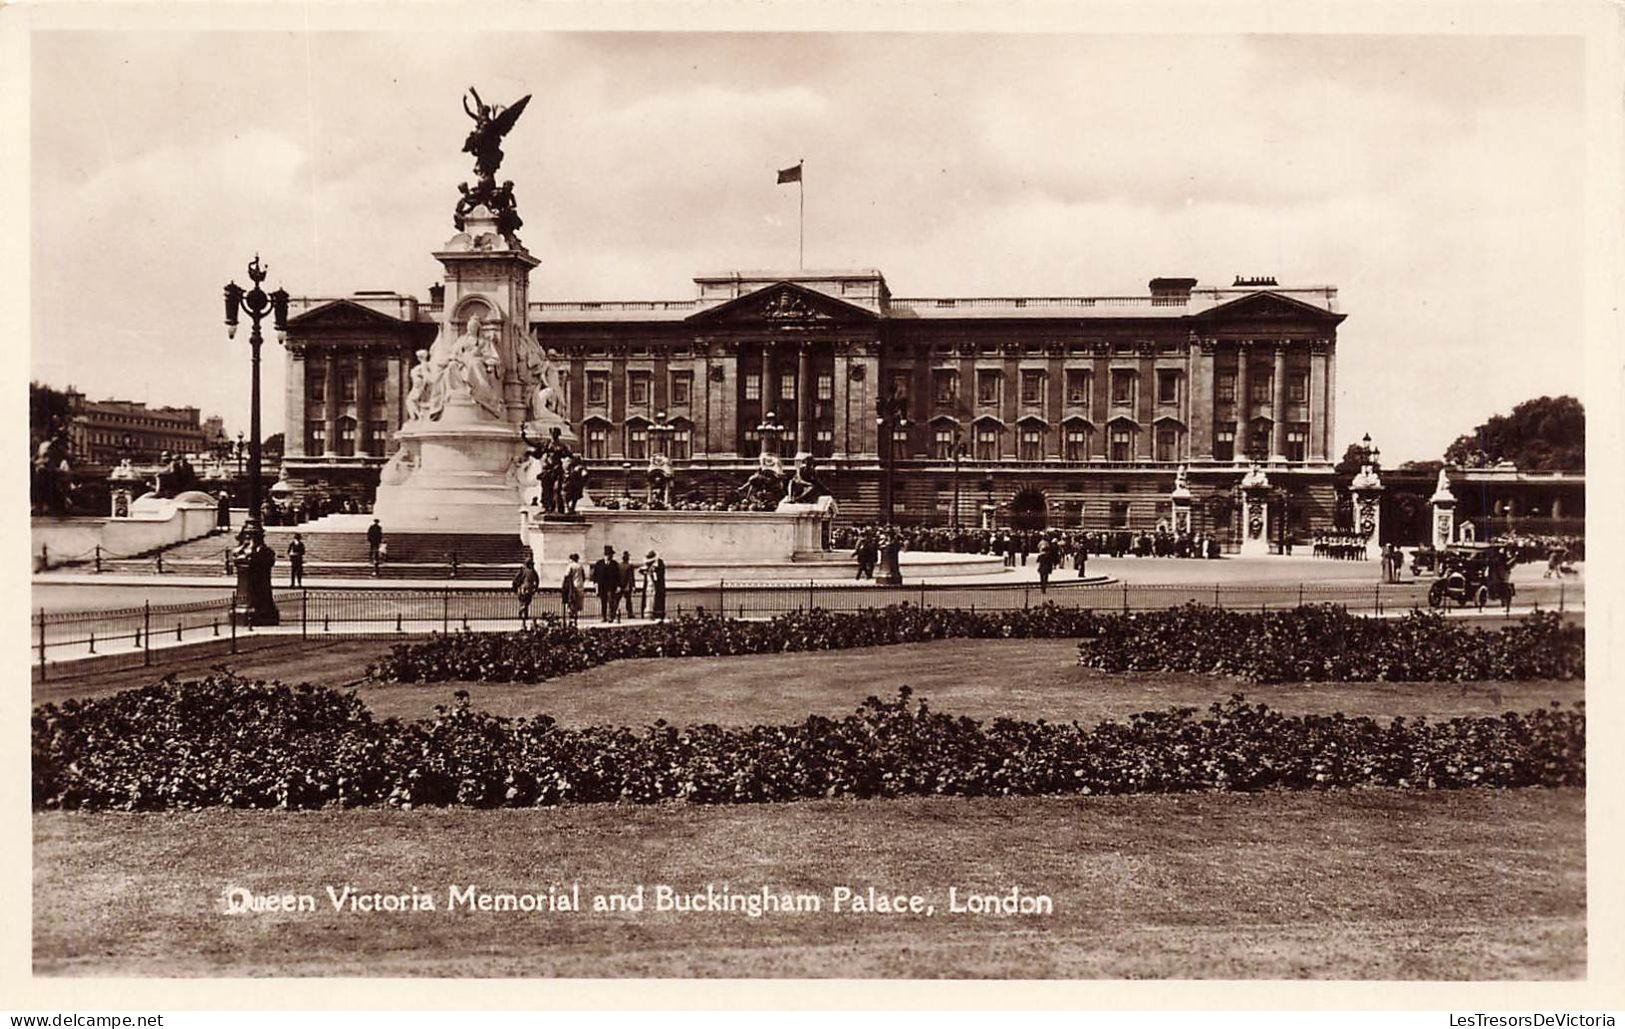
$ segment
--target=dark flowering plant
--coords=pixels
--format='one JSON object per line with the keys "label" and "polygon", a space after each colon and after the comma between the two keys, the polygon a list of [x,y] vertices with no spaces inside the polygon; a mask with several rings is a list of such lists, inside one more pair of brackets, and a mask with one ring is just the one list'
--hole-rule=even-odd
{"label": "dark flowering plant", "polygon": [[167,682],[97,700],[41,706],[33,716],[33,804],[36,809],[166,810],[223,807],[292,809],[365,806],[535,807],[574,803],[758,803],[837,797],[1070,795],[1391,787],[1420,789],[1585,785],[1584,710],[1552,708],[1492,717],[1378,721],[1342,715],[1287,716],[1235,695],[1201,715],[1187,706],[1089,726],[1001,718],[988,723],[933,711],[904,686],[893,700],[870,698],[843,719],[814,716],[793,725],[560,728],[550,717],[507,719],[472,708],[465,693],[427,720],[378,722],[354,695],[329,689],[215,677],[193,682]]}
{"label": "dark flowering plant", "polygon": [[451,633],[396,645],[370,673],[378,679],[402,682],[466,681],[539,682],[624,658],[716,656],[844,649],[954,638],[1079,638],[1079,663],[1108,671],[1193,671],[1253,681],[1447,681],[1581,678],[1584,673],[1584,630],[1553,614],[1537,613],[1497,631],[1467,628],[1434,612],[1418,612],[1396,619],[1355,616],[1336,606],[1308,606],[1279,612],[1251,613],[1192,605],[1157,612],[1105,613],[1047,604],[1024,610],[989,612],[904,605],[850,612],[800,611],[752,622],[695,613],[654,625],[585,630],[543,617],[532,628],[510,633]]}

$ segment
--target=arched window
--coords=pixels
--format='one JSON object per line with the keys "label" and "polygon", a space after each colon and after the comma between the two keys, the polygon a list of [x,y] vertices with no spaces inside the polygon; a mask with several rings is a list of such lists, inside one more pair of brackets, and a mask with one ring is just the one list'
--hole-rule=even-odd
{"label": "arched window", "polygon": [[1018,459],[1025,461],[1040,461],[1044,459],[1047,436],[1047,426],[1041,419],[1029,418],[1018,423]]}
{"label": "arched window", "polygon": [[982,419],[975,424],[974,444],[975,456],[978,461],[993,461],[999,459],[1001,449],[1000,445],[1003,427],[998,421],[991,419]]}
{"label": "arched window", "polygon": [[648,422],[642,419],[630,419],[625,426],[625,439],[624,456],[630,460],[646,460],[649,455],[649,449]]}
{"label": "arched window", "polygon": [[589,459],[604,459],[608,457],[608,440],[611,426],[609,422],[599,419],[587,419],[584,425],[584,456]]}
{"label": "arched window", "polygon": [[693,428],[692,423],[685,418],[672,419],[670,423],[671,427],[668,456],[674,460],[686,460],[691,458],[692,454]]}
{"label": "arched window", "polygon": [[1084,419],[1072,419],[1063,424],[1063,433],[1066,461],[1087,461],[1090,455],[1093,427]]}
{"label": "arched window", "polygon": [[1111,423],[1108,428],[1108,456],[1112,462],[1127,462],[1133,460],[1135,449],[1135,439],[1138,429],[1133,422],[1120,419]]}
{"label": "arched window", "polygon": [[356,451],[356,438],[357,424],[355,419],[347,416],[337,419],[337,452],[339,456],[354,456]]}

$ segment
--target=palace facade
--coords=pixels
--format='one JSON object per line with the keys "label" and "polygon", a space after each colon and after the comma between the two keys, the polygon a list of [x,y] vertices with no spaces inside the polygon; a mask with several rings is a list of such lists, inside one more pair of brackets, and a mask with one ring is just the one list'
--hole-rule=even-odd
{"label": "palace facade", "polygon": [[[1155,278],[1141,296],[894,298],[879,271],[725,273],[698,277],[690,300],[530,302],[528,318],[542,345],[560,356],[570,423],[590,468],[589,489],[600,497],[643,492],[648,458],[658,451],[671,456],[679,495],[718,496],[740,483],[766,446],[787,457],[810,452],[841,506],[842,520],[864,521],[889,513],[898,522],[979,524],[989,508],[1000,524],[1148,528],[1167,518],[1176,468],[1187,466],[1198,531],[1235,532],[1232,490],[1250,459],[1262,460],[1286,510],[1285,526],[1299,535],[1333,525],[1337,328],[1343,319],[1334,286],[1283,288],[1268,279],[1238,280],[1229,287],[1202,287],[1191,278]],[[315,490],[369,497],[401,423],[409,368],[435,337],[442,290],[431,286],[427,301],[388,292],[296,300],[287,338],[286,454],[280,492]]]}

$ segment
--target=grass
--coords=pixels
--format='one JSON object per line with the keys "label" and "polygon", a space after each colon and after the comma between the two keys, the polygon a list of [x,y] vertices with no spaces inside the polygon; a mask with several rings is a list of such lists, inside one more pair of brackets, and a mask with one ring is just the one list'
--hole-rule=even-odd
{"label": "grass", "polygon": [[[1529,979],[1576,978],[1585,975],[1584,792],[1579,790],[1472,791],[922,800],[724,807],[590,807],[525,811],[416,810],[285,813],[215,811],[192,814],[35,814],[34,971],[40,975],[375,976],[1051,977]],[[441,908],[450,883],[528,892],[576,881],[586,894],[654,885],[794,888],[824,895],[839,884],[923,893],[938,907],[935,916],[580,914],[456,913],[334,914],[323,890],[328,883],[382,891],[427,890]],[[1049,917],[991,918],[946,913],[947,887],[1002,890],[1013,884],[1054,898]],[[224,915],[220,896],[228,885],[317,895],[314,914]]]}
{"label": "grass", "polygon": [[[1175,705],[1204,707],[1237,691],[1289,713],[1342,713],[1389,717],[1480,715],[1583,700],[1583,682],[1255,684],[1185,673],[1105,673],[1077,666],[1074,643],[1064,640],[951,640],[842,651],[788,653],[713,659],[647,659],[617,662],[541,684],[462,683],[361,685],[358,692],[378,717],[419,718],[464,688],[477,706],[508,716],[548,713],[566,724],[645,724],[661,717],[674,724],[745,724],[798,722],[813,713],[837,716],[848,712],[870,694],[889,696],[906,683],[937,709],[984,719],[1002,716],[1092,722]],[[184,668],[184,674],[200,675],[225,660],[241,675],[343,686],[359,681],[368,663],[387,651],[388,641],[351,641],[268,650]],[[163,671],[138,669],[34,686],[34,702],[100,695],[161,678]]]}

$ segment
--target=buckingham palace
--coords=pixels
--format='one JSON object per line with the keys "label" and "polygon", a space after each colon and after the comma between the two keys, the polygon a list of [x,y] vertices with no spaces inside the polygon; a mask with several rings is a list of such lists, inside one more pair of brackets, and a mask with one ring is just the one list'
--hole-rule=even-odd
{"label": "buckingham palace", "polygon": [[[1233,489],[1249,463],[1260,461],[1281,493],[1287,532],[1308,533],[1332,526],[1337,328],[1343,318],[1333,286],[1280,287],[1272,277],[1237,278],[1228,286],[1201,286],[1195,278],[1153,277],[1145,293],[1095,296],[895,297],[879,270],[844,271],[734,272],[697,276],[687,300],[529,301],[529,321],[541,345],[558,356],[567,418],[589,466],[589,490],[600,497],[641,492],[652,453],[670,456],[679,496],[714,497],[740,484],[766,446],[786,457],[811,453],[840,505],[842,520],[971,525],[990,515],[1003,525],[1149,528],[1167,517],[1169,491],[1182,465],[1195,498],[1195,528],[1234,534]],[[425,300],[386,291],[295,300],[287,332],[286,455],[280,493],[318,491],[369,498],[401,424],[410,368],[435,337],[444,289],[432,285]]]}

